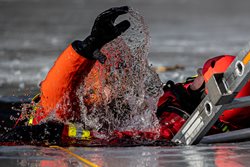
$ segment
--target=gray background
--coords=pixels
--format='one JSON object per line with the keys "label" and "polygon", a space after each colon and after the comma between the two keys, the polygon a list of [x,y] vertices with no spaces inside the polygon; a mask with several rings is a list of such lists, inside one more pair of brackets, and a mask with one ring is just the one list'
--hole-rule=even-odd
{"label": "gray background", "polygon": [[145,18],[147,24],[149,25],[151,38],[151,46],[149,58],[153,66],[173,66],[177,64],[184,66],[185,70],[179,70],[159,74],[163,82],[169,79],[176,81],[182,81],[188,76],[195,74],[196,68],[201,67],[203,63],[207,58],[223,54],[235,54],[246,45],[250,38],[250,10],[249,12],[250,1],[246,0],[237,1],[233,0],[137,0],[130,1],[126,0],[16,0],[0,0],[0,95],[5,96],[16,95],[31,95],[38,91],[38,85],[43,79],[57,57],[74,39],[84,39],[89,33],[96,16],[101,12],[111,7],[115,6],[128,5],[139,11]]}

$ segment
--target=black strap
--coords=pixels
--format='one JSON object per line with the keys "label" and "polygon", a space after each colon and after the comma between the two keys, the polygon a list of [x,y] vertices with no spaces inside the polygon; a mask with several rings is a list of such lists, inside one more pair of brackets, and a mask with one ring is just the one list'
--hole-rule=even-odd
{"label": "black strap", "polygon": [[168,81],[165,87],[165,91],[166,89],[170,91],[171,91],[179,102],[181,107],[182,108],[190,114],[192,114],[196,107],[197,107],[204,97],[203,95],[204,93],[205,87],[205,83],[197,90],[194,91],[190,89],[190,87],[187,88],[187,90],[184,86],[184,85],[194,81],[188,80],[190,81],[188,81],[184,83],[180,83],[174,84],[174,82],[172,81]]}
{"label": "black strap", "polygon": [[190,115],[187,112],[180,108],[176,106],[171,105],[171,101],[166,101],[166,102],[162,104],[162,105],[158,107],[156,114],[158,118],[159,119],[160,119],[162,114],[165,112],[169,112],[178,114],[180,116],[186,120],[188,119]]}

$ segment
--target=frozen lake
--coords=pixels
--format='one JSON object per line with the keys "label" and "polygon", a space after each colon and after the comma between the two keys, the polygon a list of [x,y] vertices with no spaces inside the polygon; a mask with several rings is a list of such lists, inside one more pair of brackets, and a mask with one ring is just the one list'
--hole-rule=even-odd
{"label": "frozen lake", "polygon": [[[8,96],[31,95],[36,94],[39,90],[38,85],[43,79],[57,57],[74,39],[84,39],[88,34],[96,16],[105,9],[115,6],[128,5],[139,11],[144,17],[150,28],[151,40],[151,46],[149,58],[153,66],[170,66],[179,65],[184,66],[184,70],[178,70],[159,74],[163,82],[168,80],[181,81],[187,77],[195,74],[196,68],[200,67],[207,58],[223,54],[235,54],[250,41],[250,0],[237,1],[233,0],[154,0],[79,0],[0,0],[0,96]],[[236,144],[223,144],[186,147],[159,147],[91,148],[70,148],[71,151],[101,166],[153,166],[240,166],[250,166],[249,160],[250,156],[250,143],[238,143]],[[46,163],[50,163],[54,166],[82,166],[81,162],[64,152],[55,149],[40,147],[22,146],[24,147],[0,147],[0,166],[46,166]]]}

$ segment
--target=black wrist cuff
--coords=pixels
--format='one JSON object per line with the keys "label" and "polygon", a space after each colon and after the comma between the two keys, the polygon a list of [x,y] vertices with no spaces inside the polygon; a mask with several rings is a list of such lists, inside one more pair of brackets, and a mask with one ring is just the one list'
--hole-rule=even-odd
{"label": "black wrist cuff", "polygon": [[90,37],[87,37],[84,41],[76,40],[71,44],[74,50],[80,55],[88,59],[94,60],[93,55],[94,51],[96,50],[95,45],[94,38],[89,36]]}

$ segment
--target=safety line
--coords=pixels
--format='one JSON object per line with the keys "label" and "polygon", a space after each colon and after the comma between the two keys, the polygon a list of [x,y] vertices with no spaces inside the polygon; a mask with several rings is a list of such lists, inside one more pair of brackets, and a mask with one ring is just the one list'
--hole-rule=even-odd
{"label": "safety line", "polygon": [[90,166],[91,167],[99,167],[99,166],[88,160],[84,158],[83,158],[80,156],[74,153],[69,150],[59,146],[49,146],[52,148],[56,148],[61,150],[69,154],[82,162]]}

